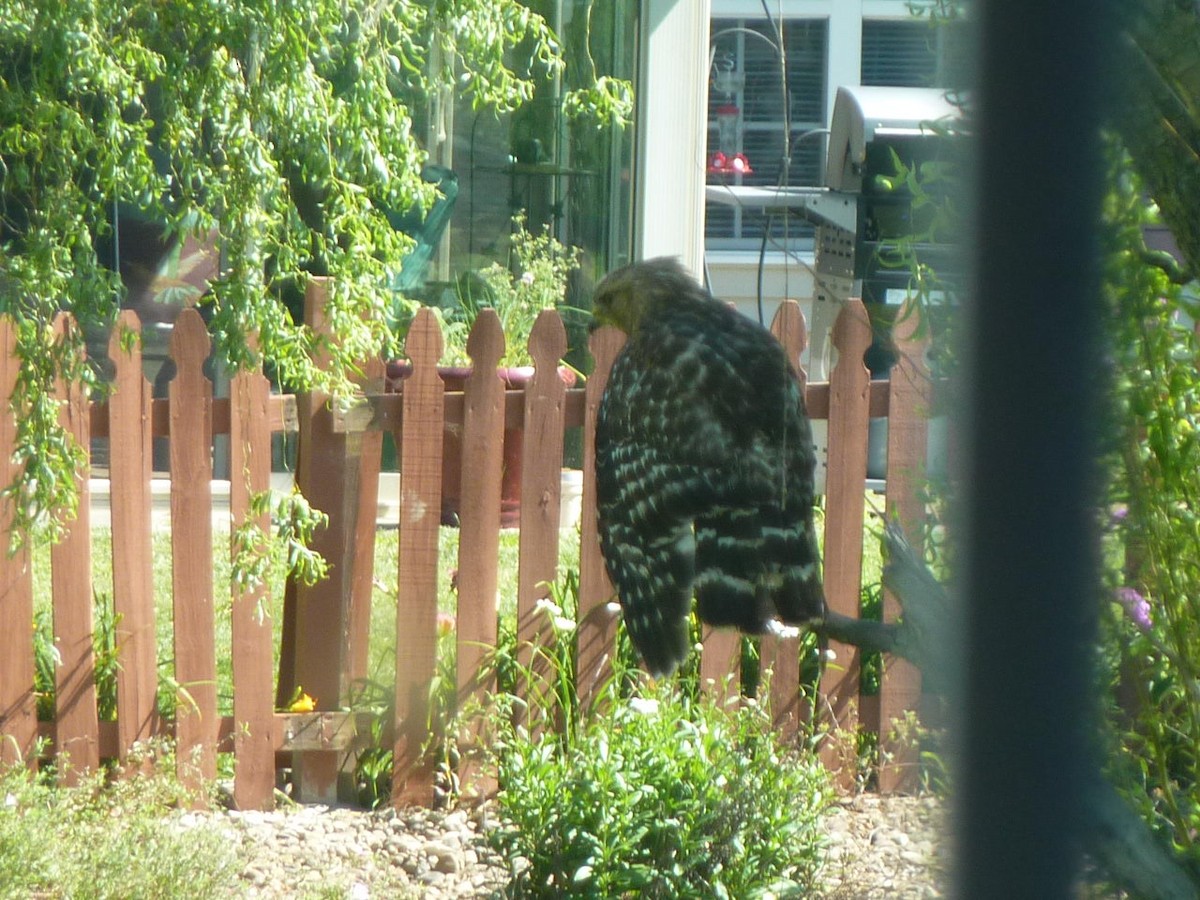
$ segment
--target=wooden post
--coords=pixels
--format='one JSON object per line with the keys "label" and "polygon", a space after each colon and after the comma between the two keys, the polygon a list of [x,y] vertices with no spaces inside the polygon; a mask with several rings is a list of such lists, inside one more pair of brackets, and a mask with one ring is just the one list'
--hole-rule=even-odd
{"label": "wooden post", "polygon": [[[862,358],[872,339],[872,328],[861,300],[848,301],[834,324],[832,339],[839,356],[830,378],[829,441],[826,525],[824,549],[824,579],[828,609],[842,615],[858,617],[860,609],[862,546],[870,391],[870,376]],[[852,646],[830,640],[821,683],[819,713],[831,733],[821,744],[822,760],[837,773],[843,784],[853,784],[857,754],[854,743],[858,717],[860,651]]]}
{"label": "wooden post", "polygon": [[[925,359],[929,339],[916,337],[921,313],[911,301],[904,306],[892,331],[898,352],[898,361],[890,373],[887,464],[887,518],[899,523],[911,547],[920,552],[923,545],[925,509],[919,494],[925,479],[929,408],[932,392],[930,376]],[[908,741],[895,742],[890,734],[893,724],[918,708],[921,695],[920,670],[902,658],[888,658],[880,690],[880,744],[882,765],[879,774],[879,788],[883,792],[916,790],[918,783],[919,748],[908,734]],[[884,592],[884,621],[895,621],[901,611],[899,600],[889,591]]]}
{"label": "wooden post", "polygon": [[[353,544],[353,567],[348,618],[349,652],[347,663],[347,688],[366,679],[369,673],[369,651],[376,527],[383,441],[383,431],[373,430],[362,433],[359,439],[359,490]],[[385,370],[383,359],[374,358],[363,366],[364,386],[370,393],[382,393]]]}
{"label": "wooden post", "polygon": [[[97,769],[99,764],[99,733],[93,640],[93,592],[91,574],[90,495],[88,485],[89,466],[85,464],[75,475],[79,504],[76,517],[66,524],[64,537],[51,548],[54,630],[60,662],[56,669],[56,706],[55,749],[61,760],[67,761],[62,778],[64,785],[74,786],[83,774]],[[55,386],[61,403],[60,422],[77,445],[84,448],[89,446],[89,408],[84,386],[80,382],[68,383],[60,377]],[[54,322],[56,341],[78,345],[82,353],[83,341],[76,333],[77,325],[66,313],[59,313]]]}
{"label": "wooden post", "polygon": [[[497,605],[499,537],[505,409],[505,388],[496,371],[505,349],[503,331],[494,309],[484,308],[474,323],[467,345],[474,369],[465,383],[459,544],[456,637],[457,693],[460,710],[474,706],[483,707],[489,693],[495,690],[494,669],[485,667],[486,656],[497,643]],[[495,791],[495,779],[479,771],[472,752],[464,756],[460,779],[464,790],[485,796]],[[464,736],[469,751],[485,736],[468,720],[469,733]]]}
{"label": "wooden post", "polygon": [[[234,799],[237,809],[269,809],[273,807],[274,769],[272,680],[273,641],[268,590],[265,584],[241,593],[233,586],[231,619],[234,729],[233,737],[236,760]],[[260,370],[237,372],[230,382],[230,513],[235,528],[249,519],[251,497],[270,488],[270,450],[269,383]],[[258,516],[258,526],[265,532],[270,526],[268,515]]]}
{"label": "wooden post", "polygon": [[[23,543],[15,554],[10,552],[16,537],[11,533],[14,514],[12,500],[6,500],[0,510],[0,621],[0,639],[7,648],[0,656],[0,768],[22,762],[32,768],[36,766],[34,751],[37,734],[36,703],[34,692],[35,668],[30,630],[34,621],[32,579],[28,546]],[[10,486],[21,471],[14,459],[17,423],[11,400],[19,369],[15,330],[12,320],[6,315],[0,317],[0,404],[0,487]]]}
{"label": "wooden post", "polygon": [[430,691],[436,671],[437,572],[445,395],[437,367],[443,348],[442,338],[431,309],[420,309],[410,327],[405,348],[414,368],[402,391],[402,434],[397,436],[403,449],[401,492],[395,700],[392,803],[398,806],[414,804],[429,805],[433,798],[433,765],[425,746],[429,733]]}
{"label": "wooden post", "polygon": [[[558,366],[567,348],[565,329],[557,312],[543,309],[530,332],[529,348],[535,364],[535,376],[525,385],[525,395],[520,524],[521,530],[518,567],[517,652],[522,668],[533,673],[533,683],[525,686],[530,695],[545,695],[551,674],[532,652],[535,646],[551,647],[555,637],[546,616],[537,609],[538,601],[548,598],[557,574],[565,396],[566,387],[558,372]],[[530,710],[544,711],[547,705],[531,696]],[[530,721],[532,727],[547,724]]]}
{"label": "wooden post", "polygon": [[175,674],[179,692],[176,717],[177,765],[181,781],[196,790],[216,779],[217,705],[215,623],[213,600],[212,531],[212,386],[201,370],[212,346],[202,319],[194,309],[186,309],[178,317],[171,335],[171,354],[177,371],[169,386],[173,600],[174,620]]}
{"label": "wooden post", "polygon": [[109,466],[112,539],[113,595],[116,641],[121,664],[117,674],[118,702],[118,756],[124,763],[134,743],[147,740],[157,732],[157,653],[152,571],[151,487],[152,467],[151,390],[143,374],[139,319],[131,309],[121,313],[111,334],[108,351],[115,368],[113,392],[109,402]]}
{"label": "wooden post", "polygon": [[[785,639],[769,634],[762,637],[760,643],[760,669],[764,674],[769,673],[769,702],[773,723],[784,740],[793,739],[810,714],[800,691],[800,666],[798,641],[793,638]],[[800,365],[800,357],[806,345],[807,337],[803,314],[795,300],[785,300],[778,308],[770,330],[784,348],[788,360],[796,372],[803,398],[807,377]]]}
{"label": "wooden post", "polygon": [[616,631],[620,613],[609,610],[609,603],[617,600],[607,575],[599,544],[596,504],[595,429],[600,402],[614,361],[625,340],[624,332],[611,327],[603,327],[591,335],[589,344],[595,365],[585,387],[585,407],[579,591],[579,626],[577,632],[577,695],[582,709],[588,709],[594,701],[598,690],[612,675],[612,656],[616,648]]}
{"label": "wooden post", "polygon": [[[311,505],[329,515],[328,525],[314,534],[313,547],[330,564],[330,577],[314,585],[296,584],[285,599],[285,629],[290,629],[289,659],[281,664],[279,695],[300,688],[315,699],[318,711],[337,711],[346,700],[349,676],[349,609],[354,581],[355,531],[358,524],[360,434],[334,433],[326,394],[312,391],[297,398],[300,431],[297,459],[297,485]],[[339,755],[334,751],[307,751],[297,753],[292,763],[297,799],[303,802],[336,802]],[[316,333],[329,334],[323,310],[328,288],[328,279],[312,278],[306,294],[306,322]]]}

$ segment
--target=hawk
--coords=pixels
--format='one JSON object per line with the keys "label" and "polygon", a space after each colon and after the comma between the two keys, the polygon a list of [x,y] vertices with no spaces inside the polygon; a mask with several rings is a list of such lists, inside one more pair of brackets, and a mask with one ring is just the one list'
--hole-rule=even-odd
{"label": "hawk", "polygon": [[689,618],[694,593],[701,621],[716,626],[734,626],[748,633],[762,633],[774,623],[797,625],[823,618],[825,607],[813,514],[815,453],[800,383],[779,342],[765,329],[707,293],[674,259],[661,258],[617,268],[600,283],[594,297],[593,326],[614,325],[629,337],[616,359],[598,410],[595,444],[599,536],[608,574],[617,591],[628,632],[646,667],[657,677],[673,672],[690,651]]}

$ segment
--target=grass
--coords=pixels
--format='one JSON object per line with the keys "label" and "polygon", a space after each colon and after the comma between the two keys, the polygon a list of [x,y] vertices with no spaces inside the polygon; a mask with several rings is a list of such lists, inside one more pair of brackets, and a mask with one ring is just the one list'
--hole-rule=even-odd
{"label": "grass", "polygon": [[176,898],[230,896],[237,888],[240,866],[232,843],[212,826],[201,823],[183,828],[174,810],[192,801],[173,776],[174,763],[169,754],[152,756],[153,775],[107,782],[104,772],[89,777],[75,790],[56,789],[45,779],[19,767],[0,774],[0,898],[69,898],[77,900],[123,900],[131,897]]}

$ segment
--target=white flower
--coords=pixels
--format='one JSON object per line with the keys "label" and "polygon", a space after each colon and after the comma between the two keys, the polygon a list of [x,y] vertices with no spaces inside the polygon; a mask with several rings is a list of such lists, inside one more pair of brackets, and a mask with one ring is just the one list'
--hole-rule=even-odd
{"label": "white flower", "polygon": [[658,700],[652,698],[632,697],[628,702],[629,708],[634,712],[640,715],[647,716],[657,715],[659,708],[659,704]]}
{"label": "white flower", "polygon": [[565,615],[560,607],[547,598],[541,598],[535,604],[535,610],[545,613],[549,618],[554,629],[558,632],[569,631],[574,628],[576,623],[570,618]]}
{"label": "white flower", "polygon": [[520,284],[527,286],[531,286],[534,284],[535,278],[534,274],[530,271],[525,271],[520,277]]}

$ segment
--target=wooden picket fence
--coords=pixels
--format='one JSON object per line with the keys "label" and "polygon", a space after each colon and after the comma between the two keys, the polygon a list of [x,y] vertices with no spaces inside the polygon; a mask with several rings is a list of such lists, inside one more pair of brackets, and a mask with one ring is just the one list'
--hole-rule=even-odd
{"label": "wooden picket fence", "polygon": [[[615,646],[617,620],[596,537],[592,435],[599,400],[623,335],[604,328],[590,338],[595,368],[583,387],[567,388],[556,369],[567,348],[562,322],[553,310],[539,316],[529,342],[536,370],[525,390],[508,390],[494,374],[504,349],[496,316],[481,314],[467,344],[475,366],[462,392],[446,392],[437,371],[442,341],[433,315],[418,314],[406,342],[412,372],[397,393],[382,392],[382,363],[368,365],[363,395],[349,407],[321,397],[272,395],[261,371],[235,375],[227,398],[216,398],[201,368],[211,345],[199,316],[188,310],[176,323],[170,349],[176,370],[167,400],[152,400],[137,343],[121,336],[140,327],[133,313],[122,314],[108,351],[117,372],[109,399],[90,403],[78,385],[60,384],[63,422],[83,447],[107,437],[112,504],[113,601],[120,661],[116,723],[98,721],[94,676],[92,559],[87,470],[77,472],[80,512],[52,553],[52,606],[58,659],[53,722],[37,722],[31,627],[34,604],[29,551],[0,556],[0,763],[33,762],[40,735],[54,754],[69,755],[66,781],[110,758],[127,759],[136,743],[161,735],[175,738],[181,776],[196,784],[215,778],[218,749],[236,754],[234,801],[240,808],[270,808],[278,765],[291,765],[301,800],[331,800],[355,742],[356,717],[342,708],[352,684],[366,672],[382,434],[391,431],[401,454],[394,732],[394,802],[428,804],[433,800],[434,767],[428,753],[428,700],[437,665],[437,570],[443,435],[454,430],[463,445],[456,623],[459,700],[490,690],[484,656],[496,644],[501,452],[505,428],[521,430],[523,445],[517,602],[518,640],[524,646],[550,639],[536,604],[556,578],[561,540],[573,538],[559,528],[564,433],[582,427],[585,458],[579,559],[578,690],[585,703],[606,676]],[[868,420],[889,418],[886,508],[917,540],[924,511],[917,495],[924,473],[929,384],[913,316],[900,316],[895,336],[901,357],[888,382],[871,382],[862,361],[872,333],[861,302],[849,302],[834,325],[833,342],[840,356],[828,382],[805,387],[810,418],[828,421],[824,569],[829,606],[845,615],[858,615],[861,588]],[[213,435],[229,435],[232,526],[250,516],[250,498],[269,487],[271,433],[295,428],[300,432],[296,481],[313,505],[331,515],[314,544],[331,564],[331,578],[314,586],[289,584],[283,602],[281,663],[274,672],[270,596],[214,584],[211,523]],[[770,637],[762,639],[761,664],[771,669],[771,707],[781,731],[791,735],[815,717],[822,727],[847,732],[860,726],[884,734],[890,721],[917,707],[921,685],[913,668],[889,660],[879,697],[861,697],[857,650],[833,645],[815,711],[802,702],[797,641]],[[172,723],[159,718],[155,609],[151,579],[151,445],[156,436],[170,442],[174,678],[187,692]],[[214,600],[217,590],[231,590],[233,715],[218,716]],[[738,638],[724,630],[705,636],[701,674],[719,692],[736,682]],[[782,305],[771,329],[797,362],[805,343],[803,318],[792,302]],[[0,398],[11,395],[16,376],[13,327],[0,316]],[[12,483],[16,422],[6,403],[0,419],[0,484]],[[910,784],[913,759],[901,751],[878,774],[882,790]],[[319,701],[312,713],[277,712],[297,684]],[[856,762],[840,751],[854,742],[829,740],[823,751],[828,764],[850,773]],[[309,297],[309,322],[321,330],[323,285],[316,281]],[[893,598],[885,598],[885,616],[897,613]],[[64,315],[55,327],[75,327]]]}

